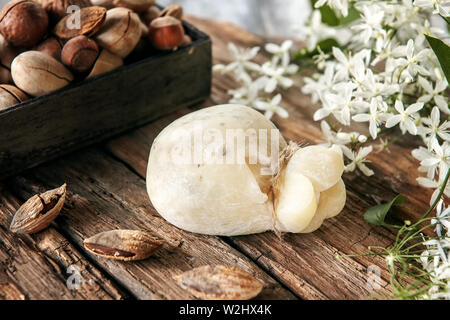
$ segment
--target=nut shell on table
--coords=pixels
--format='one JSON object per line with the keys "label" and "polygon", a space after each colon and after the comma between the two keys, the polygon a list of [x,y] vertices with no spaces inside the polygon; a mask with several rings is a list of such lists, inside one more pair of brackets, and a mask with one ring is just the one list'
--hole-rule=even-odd
{"label": "nut shell on table", "polygon": [[37,51],[26,51],[15,58],[11,67],[11,71],[14,82],[21,90],[32,96],[40,96],[62,88],[71,83],[74,79],[72,74],[62,63],[45,53]]}
{"label": "nut shell on table", "polygon": [[5,84],[1,84],[3,85],[0,85],[0,111],[5,110],[13,106],[21,103],[29,99],[27,95],[22,91],[18,88],[12,85]]}
{"label": "nut shell on table", "polygon": [[122,7],[127,8],[135,12],[143,12],[145,11],[155,4],[155,0],[113,0],[113,5],[116,7]]}
{"label": "nut shell on table", "polygon": [[183,42],[185,33],[182,25],[181,21],[176,18],[169,16],[165,16],[156,19],[151,22],[149,29],[149,38],[152,44],[156,49],[161,50],[170,50],[175,49],[180,46]]}
{"label": "nut shell on table", "polygon": [[42,42],[36,47],[36,51],[39,51],[47,54],[51,56],[57,60],[60,60],[61,56],[62,44],[57,38],[51,37]]}
{"label": "nut shell on table", "polygon": [[89,238],[84,241],[84,247],[90,252],[96,255],[111,259],[125,261],[133,261],[146,259],[162,246],[163,241],[157,239],[147,232],[135,230],[113,230],[111,231],[103,232]]}
{"label": "nut shell on table", "polygon": [[[92,7],[87,7],[66,16],[59,21],[54,28],[53,33],[61,39],[70,39],[80,35],[84,35],[90,37],[95,35],[100,29],[105,21],[107,9],[103,7],[97,6],[90,6]],[[79,15],[80,26],[78,28],[75,24],[76,19],[76,15]]]}
{"label": "nut shell on table", "polygon": [[141,23],[138,15],[129,9],[119,7],[108,10],[106,15],[106,19],[101,29],[96,36],[97,43],[102,47],[119,56],[124,59],[127,56],[133,51],[140,39],[142,34]]}
{"label": "nut shell on table", "polygon": [[46,33],[48,26],[48,16],[45,10],[38,4],[29,0],[14,0],[7,4],[0,13],[0,32],[10,44],[16,47],[30,48],[37,44],[43,37]]}
{"label": "nut shell on table", "polygon": [[105,49],[103,49],[100,53],[100,54],[95,63],[90,73],[87,77],[87,78],[91,78],[111,71],[118,68],[123,65],[123,59],[120,57],[112,53]]}
{"label": "nut shell on table", "polygon": [[15,233],[29,234],[38,232],[48,227],[51,223],[59,214],[64,204],[66,195],[66,183],[60,187],[41,194],[36,194],[24,203],[17,211],[14,216],[10,226],[10,230]]}
{"label": "nut shell on table", "polygon": [[49,16],[51,20],[55,22],[58,21],[66,15],[72,12],[68,12],[68,8],[73,5],[81,8],[92,6],[91,1],[89,0],[32,0],[39,4],[45,9]]}
{"label": "nut shell on table", "polygon": [[99,50],[98,46],[95,41],[83,35],[80,35],[68,41],[64,46],[62,50],[61,57],[62,62],[73,71],[81,73],[86,72],[92,67],[96,60],[99,54]]}
{"label": "nut shell on table", "polygon": [[248,300],[254,298],[262,291],[264,284],[248,273],[238,268],[221,265],[206,265],[185,272],[177,276],[173,277],[177,284],[182,288],[186,290],[197,298],[204,300]]}

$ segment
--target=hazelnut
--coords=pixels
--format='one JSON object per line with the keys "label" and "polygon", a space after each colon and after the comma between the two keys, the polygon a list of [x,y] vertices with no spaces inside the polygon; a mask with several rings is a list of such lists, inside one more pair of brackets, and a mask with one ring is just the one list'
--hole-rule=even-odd
{"label": "hazelnut", "polygon": [[114,8],[107,11],[106,19],[102,27],[96,37],[97,42],[100,46],[121,57],[124,58],[130,54],[136,46],[140,39],[142,33],[141,26],[141,22],[138,15],[130,10],[125,8]]}
{"label": "hazelnut", "polygon": [[113,0],[113,5],[116,7],[122,7],[127,8],[135,12],[143,12],[147,10],[147,9],[155,4],[155,0]]}
{"label": "hazelnut", "polygon": [[80,35],[80,36],[73,38],[67,42],[64,46],[62,50],[61,57],[62,61],[65,65],[71,69],[76,72],[82,73],[88,71],[92,66],[96,60],[99,53],[99,49],[97,43],[93,40],[86,37],[87,36]]}
{"label": "hazelnut", "polygon": [[46,10],[48,14],[50,19],[54,22],[58,21],[66,15],[68,14],[67,10],[70,6],[74,5],[82,8],[92,6],[90,0],[32,0],[42,6]]}
{"label": "hazelnut", "polygon": [[4,84],[0,86],[0,111],[5,110],[13,106],[21,103],[29,99],[27,95],[22,91],[18,88],[12,85]]}
{"label": "hazelnut", "polygon": [[10,69],[12,61],[18,54],[22,52],[23,51],[19,49],[11,46],[1,34],[0,35],[0,64],[5,67],[5,68]]}
{"label": "hazelnut", "polygon": [[87,77],[87,78],[91,78],[95,76],[103,74],[111,71],[123,65],[123,61],[121,57],[118,56],[113,54],[107,50],[103,49],[105,50],[102,50],[98,58],[93,67],[91,72]]}
{"label": "hazelnut", "polygon": [[64,87],[66,86],[74,80],[72,73],[61,63],[49,55],[45,53],[37,51],[26,51],[15,58],[12,63],[11,68],[12,77],[16,86],[31,96],[41,96]]}
{"label": "hazelnut", "polygon": [[161,12],[161,10],[155,6],[153,6],[146,10],[145,12],[141,13],[141,18],[144,22],[145,24],[149,25],[152,21],[160,16]]}
{"label": "hazelnut", "polygon": [[7,41],[14,46],[19,47],[30,48],[37,44],[46,33],[48,25],[48,16],[45,10],[39,5],[32,1],[26,0],[14,0],[7,4],[0,13],[0,31]]}
{"label": "hazelnut", "polygon": [[37,46],[36,49],[38,51],[43,52],[49,55],[58,60],[60,60],[61,56],[62,45],[61,44],[59,40],[53,37],[50,37]]}
{"label": "hazelnut", "polygon": [[183,8],[179,5],[173,5],[175,4],[167,6],[160,14],[160,17],[169,16],[173,17],[177,19],[181,20],[183,16]]}
{"label": "hazelnut", "polygon": [[149,29],[149,38],[152,44],[156,49],[163,50],[168,50],[175,49],[181,45],[183,41],[184,35],[184,30],[181,21],[173,17],[169,16],[165,16],[156,19],[151,22]]}

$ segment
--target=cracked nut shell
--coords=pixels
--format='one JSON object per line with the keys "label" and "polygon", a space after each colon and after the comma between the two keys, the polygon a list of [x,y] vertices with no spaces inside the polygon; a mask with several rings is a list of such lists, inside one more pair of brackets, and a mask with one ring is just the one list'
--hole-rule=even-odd
{"label": "cracked nut shell", "polygon": [[38,4],[32,1],[26,0],[14,0],[7,4],[0,13],[0,32],[6,39],[10,43],[14,46],[28,48],[32,47],[38,43],[46,33],[48,26],[48,16],[45,10]]}
{"label": "cracked nut shell", "polygon": [[[105,20],[107,11],[104,7],[96,6],[89,7],[83,8],[79,11],[66,16],[59,21],[54,28],[53,33],[61,39],[70,39],[75,37],[79,35],[85,35],[89,37],[93,36],[99,31],[103,24]],[[76,20],[74,16],[80,14],[80,28],[71,25],[71,21]]]}
{"label": "cracked nut shell", "polygon": [[11,71],[14,82],[17,86],[31,96],[40,96],[62,88],[66,86],[74,80],[72,73],[61,63],[52,57],[45,53],[37,51],[26,51],[15,58],[11,66]]}
{"label": "cracked nut shell", "polygon": [[90,252],[96,255],[111,259],[125,261],[133,261],[146,259],[162,246],[163,242],[157,239],[147,232],[135,230],[113,230],[111,231],[103,232],[89,238],[84,241],[84,247]]}
{"label": "cracked nut shell", "polygon": [[255,297],[260,293],[265,285],[248,273],[238,268],[220,265],[208,265],[202,266],[186,272],[174,277],[174,279],[180,287],[186,290],[197,298],[205,300],[247,300]]}
{"label": "cracked nut shell", "polygon": [[29,234],[38,232],[48,227],[53,220],[58,216],[64,204],[66,195],[66,183],[60,187],[46,192],[44,193],[35,195],[23,204],[17,211],[14,216],[10,226],[10,230],[15,233]]}

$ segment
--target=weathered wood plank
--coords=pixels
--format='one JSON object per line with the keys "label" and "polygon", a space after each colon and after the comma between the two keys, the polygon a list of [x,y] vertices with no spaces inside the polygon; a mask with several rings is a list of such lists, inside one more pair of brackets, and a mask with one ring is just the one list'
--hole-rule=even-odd
{"label": "weathered wood plank", "polygon": [[[52,227],[42,232],[32,236],[16,235],[9,232],[8,227],[14,212],[19,206],[19,200],[2,184],[0,188],[1,197],[0,202],[0,299],[122,299],[127,296],[112,282],[94,266],[83,257],[73,245]],[[71,290],[67,285],[70,275],[66,271],[70,266],[76,269],[84,280],[76,290]]]}
{"label": "weathered wood plank", "polygon": [[164,221],[153,209],[146,193],[145,181],[130,171],[127,167],[111,158],[105,153],[92,149],[72,155],[49,164],[41,166],[21,176],[9,179],[8,183],[15,192],[24,198],[44,188],[49,189],[59,184],[63,178],[68,184],[67,204],[63,209],[61,216],[56,219],[58,227],[80,247],[84,239],[97,233],[118,228],[146,230],[165,241],[165,245],[149,259],[137,262],[118,262],[91,255],[90,259],[94,260],[108,274],[139,299],[193,299],[191,295],[176,285],[172,277],[184,271],[206,264],[228,264],[239,267],[253,274],[267,285],[257,299],[291,299],[296,298],[258,267],[248,258],[217,237],[195,235],[178,229]]}

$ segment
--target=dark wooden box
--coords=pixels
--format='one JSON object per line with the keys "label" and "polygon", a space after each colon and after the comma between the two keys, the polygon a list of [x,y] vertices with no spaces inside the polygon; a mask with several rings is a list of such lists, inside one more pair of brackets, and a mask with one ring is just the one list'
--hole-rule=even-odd
{"label": "dark wooden box", "polygon": [[36,98],[0,112],[0,180],[4,178],[46,161],[144,124],[176,109],[196,104],[204,100],[210,95],[212,58],[210,38],[188,23],[184,23],[185,30],[193,39],[192,44],[172,52],[160,52],[143,58],[134,56],[129,59],[129,64],[111,72],[92,79],[85,80],[44,96]]}

